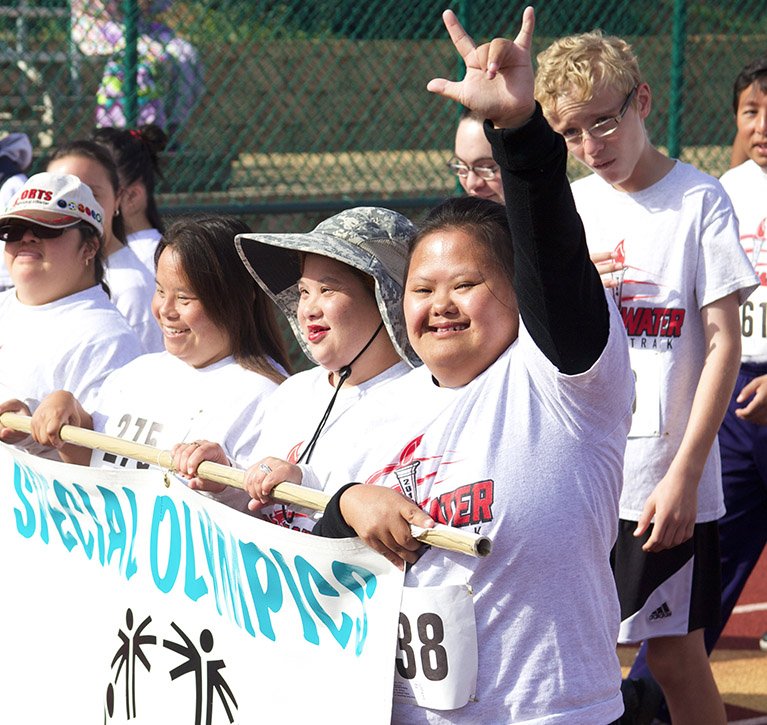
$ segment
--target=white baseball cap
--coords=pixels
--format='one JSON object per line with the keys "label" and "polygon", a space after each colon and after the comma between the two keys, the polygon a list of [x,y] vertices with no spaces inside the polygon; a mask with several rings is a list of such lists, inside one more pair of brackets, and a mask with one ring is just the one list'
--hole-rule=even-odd
{"label": "white baseball cap", "polygon": [[103,234],[103,208],[96,200],[90,188],[76,176],[69,174],[56,174],[48,172],[43,172],[31,176],[20,190],[13,196],[4,212],[0,217],[0,223],[9,219],[19,219],[33,221],[38,224],[51,228],[69,227],[84,221],[92,225],[100,235]]}

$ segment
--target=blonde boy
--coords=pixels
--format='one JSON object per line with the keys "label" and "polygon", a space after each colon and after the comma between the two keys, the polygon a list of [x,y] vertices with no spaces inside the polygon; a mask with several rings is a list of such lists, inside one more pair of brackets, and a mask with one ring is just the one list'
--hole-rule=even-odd
{"label": "blonde boy", "polygon": [[628,335],[637,393],[632,427],[627,447],[618,539],[612,556],[621,605],[620,643],[646,641],[648,666],[664,692],[674,725],[726,723],[724,707],[711,672],[703,641],[703,629],[719,619],[719,558],[716,520],[724,513],[716,435],[738,372],[740,345],[738,306],[755,287],[755,275],[738,242],[737,224],[729,200],[716,180],[660,152],[650,142],[644,125],[653,101],[649,85],[643,81],[636,58],[627,42],[595,32],[562,38],[538,56],[536,94],[552,127],[564,136],[570,153],[594,173],[572,185],[592,254],[621,311]]}

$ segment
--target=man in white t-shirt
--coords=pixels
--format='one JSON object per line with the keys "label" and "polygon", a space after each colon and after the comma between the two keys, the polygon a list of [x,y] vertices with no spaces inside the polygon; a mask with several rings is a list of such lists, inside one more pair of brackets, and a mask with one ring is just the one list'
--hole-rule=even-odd
{"label": "man in white t-shirt", "polygon": [[[745,65],[734,82],[733,103],[737,129],[735,144],[747,154],[748,160],[724,174],[720,181],[731,198],[739,223],[741,244],[759,276],[760,286],[741,307],[741,365],[733,396],[719,433],[726,514],[719,521],[722,562],[722,619],[720,625],[706,630],[706,649],[712,650],[767,542],[767,249],[764,244],[767,237],[767,55]],[[759,643],[767,650],[767,634]]]}
{"label": "man in white t-shirt", "polygon": [[646,641],[648,663],[667,700],[674,724],[725,723],[725,711],[704,650],[703,627],[715,625],[719,618],[719,566],[717,520],[724,512],[716,435],[734,384],[740,353],[738,306],[756,286],[753,270],[738,244],[737,223],[728,199],[716,180],[659,152],[649,141],[644,122],[651,109],[651,89],[642,79],[635,56],[625,41],[596,32],[560,39],[539,55],[536,94],[552,127],[564,136],[571,154],[595,173],[572,186],[592,255],[608,278],[628,333],[631,362],[636,381],[635,409],[626,453],[618,539],[613,552],[613,567],[621,604],[620,643]]}

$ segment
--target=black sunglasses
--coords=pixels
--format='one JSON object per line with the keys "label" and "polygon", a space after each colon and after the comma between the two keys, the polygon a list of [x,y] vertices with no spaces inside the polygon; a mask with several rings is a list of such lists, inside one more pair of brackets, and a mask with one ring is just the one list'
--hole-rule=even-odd
{"label": "black sunglasses", "polygon": [[8,224],[0,226],[0,240],[6,242],[19,242],[22,238],[28,229],[36,239],[53,239],[62,236],[68,229],[75,228],[81,228],[82,224],[76,224],[71,226],[52,228],[25,222],[17,224]]}

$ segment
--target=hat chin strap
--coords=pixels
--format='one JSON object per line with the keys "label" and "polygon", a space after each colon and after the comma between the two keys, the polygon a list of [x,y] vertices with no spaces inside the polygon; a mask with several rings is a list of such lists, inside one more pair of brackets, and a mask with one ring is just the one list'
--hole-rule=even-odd
{"label": "hat chin strap", "polygon": [[342,367],[337,371],[344,382],[352,373],[352,366],[367,350],[376,338],[384,326],[384,322],[382,320],[381,322],[371,337],[359,353],[346,365]]}
{"label": "hat chin strap", "polygon": [[362,349],[352,360],[352,361],[338,370],[339,378],[338,382],[332,397],[318,425],[309,442],[297,461],[297,464],[302,462],[309,463],[318,439],[327,421],[341,387],[344,383],[352,374],[352,365],[363,355],[373,342],[384,327],[384,322],[382,321],[368,341]]}

